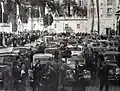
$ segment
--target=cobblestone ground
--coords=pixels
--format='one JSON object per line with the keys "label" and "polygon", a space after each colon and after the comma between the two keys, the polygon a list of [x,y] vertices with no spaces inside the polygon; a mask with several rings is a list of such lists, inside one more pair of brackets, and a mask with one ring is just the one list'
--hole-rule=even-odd
{"label": "cobblestone ground", "polygon": [[[86,86],[86,90],[81,89],[79,85],[74,88],[69,86],[70,87],[66,87],[66,91],[99,91],[99,80],[95,80],[91,81],[89,86]],[[120,87],[117,85],[112,85],[112,83],[109,87],[109,91],[120,91]],[[26,90],[27,91],[32,91],[32,89],[28,86],[30,85],[27,85]],[[2,88],[0,91],[4,91],[6,90],[2,90]],[[105,91],[104,88],[103,91]],[[51,91],[50,89],[49,91]]]}

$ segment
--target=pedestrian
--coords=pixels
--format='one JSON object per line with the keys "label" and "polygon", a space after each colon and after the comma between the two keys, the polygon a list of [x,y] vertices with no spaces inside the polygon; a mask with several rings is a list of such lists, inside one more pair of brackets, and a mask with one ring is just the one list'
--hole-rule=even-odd
{"label": "pedestrian", "polygon": [[19,88],[20,84],[19,82],[20,78],[20,71],[21,69],[18,63],[14,63],[13,70],[12,71],[14,83],[14,89],[18,91],[19,91],[19,90],[20,86]]}
{"label": "pedestrian", "polygon": [[25,91],[26,87],[26,82],[28,74],[28,72],[26,68],[26,65],[24,64],[22,64],[20,75],[21,83],[21,91]]}
{"label": "pedestrian", "polygon": [[4,82],[4,90],[7,91],[13,90],[13,80],[12,73],[11,64],[7,64],[3,72]]}
{"label": "pedestrian", "polygon": [[99,71],[99,75],[98,73],[100,81],[100,86],[99,91],[102,91],[104,86],[105,86],[105,88],[106,90],[104,91],[108,91],[108,64],[106,63],[102,63],[100,66]]}
{"label": "pedestrian", "polygon": [[42,72],[42,66],[38,60],[36,60],[37,63],[35,65],[32,70],[33,70],[33,88],[32,86],[33,90],[34,91],[36,91],[38,88],[38,91],[40,91],[40,85],[41,75],[43,75]]}

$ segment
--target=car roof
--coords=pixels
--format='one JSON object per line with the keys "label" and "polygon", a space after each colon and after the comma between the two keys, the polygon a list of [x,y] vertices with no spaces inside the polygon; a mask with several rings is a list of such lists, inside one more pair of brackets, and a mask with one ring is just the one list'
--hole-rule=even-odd
{"label": "car roof", "polygon": [[17,47],[12,48],[14,49],[30,49],[30,47],[28,46],[19,46]]}
{"label": "car roof", "polygon": [[119,55],[120,53],[120,52],[114,51],[108,51],[101,53],[104,55]]}
{"label": "car roof", "polygon": [[54,49],[59,49],[56,47],[51,47],[53,48],[49,47],[51,48],[45,48],[45,50]]}
{"label": "car roof", "polygon": [[4,48],[1,48],[0,50],[0,54],[5,53],[11,53],[13,49],[13,47],[8,47]]}
{"label": "car roof", "polygon": [[96,41],[103,42],[108,42],[108,40],[98,40]]}
{"label": "car roof", "polygon": [[5,56],[18,56],[18,54],[14,53],[0,53],[0,57]]}
{"label": "car roof", "polygon": [[47,59],[53,57],[53,55],[52,54],[48,54],[44,53],[46,54],[34,54],[34,56],[32,57],[37,58],[46,58]]}
{"label": "car roof", "polygon": [[46,38],[50,38],[54,36],[52,36],[43,36]]}

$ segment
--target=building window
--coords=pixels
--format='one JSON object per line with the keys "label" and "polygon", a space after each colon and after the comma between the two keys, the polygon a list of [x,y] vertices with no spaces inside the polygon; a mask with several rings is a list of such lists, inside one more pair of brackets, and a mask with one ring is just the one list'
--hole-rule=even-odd
{"label": "building window", "polygon": [[54,28],[57,28],[57,26],[58,25],[54,24]]}
{"label": "building window", "polygon": [[80,24],[77,24],[77,28],[80,29]]}
{"label": "building window", "polygon": [[107,15],[110,16],[111,16],[112,12],[112,8],[107,8]]}
{"label": "building window", "polygon": [[68,24],[65,24],[65,28],[68,28]]}
{"label": "building window", "polygon": [[112,0],[107,0],[107,5],[112,5]]}

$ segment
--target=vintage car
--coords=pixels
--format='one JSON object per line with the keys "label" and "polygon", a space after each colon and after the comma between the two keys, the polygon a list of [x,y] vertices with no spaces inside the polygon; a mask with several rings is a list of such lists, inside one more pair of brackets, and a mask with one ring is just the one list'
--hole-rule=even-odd
{"label": "vintage car", "polygon": [[54,56],[55,52],[58,48],[54,47],[50,48],[46,48],[45,50],[45,53],[53,54]]}
{"label": "vintage car", "polygon": [[77,40],[75,39],[69,39],[67,43],[67,45],[71,45],[74,46],[78,44]]}
{"label": "vintage car", "polygon": [[14,61],[15,63],[18,57],[18,54],[14,53],[9,52],[11,53],[6,52],[8,53],[4,52],[1,52],[0,55],[0,83],[3,83],[3,72],[5,67],[9,64],[10,67],[11,65],[11,69],[13,67],[14,63]]}
{"label": "vintage car", "polygon": [[50,54],[45,54],[47,53],[43,54],[34,54],[33,56],[33,60],[32,65],[33,67],[36,63],[37,60],[38,62],[39,60],[40,64],[53,63],[54,61],[54,55]]}
{"label": "vintage car", "polygon": [[83,52],[83,46],[80,45],[76,46],[71,45],[67,45],[67,47],[71,52],[71,56],[81,56]]}
{"label": "vintage car", "polygon": [[119,45],[118,41],[108,41],[108,45],[106,49],[109,51],[118,51],[118,47]]}
{"label": "vintage car", "polygon": [[[33,63],[32,61],[31,66],[33,69],[38,61],[41,65],[47,64],[51,64],[54,65],[54,56],[52,54],[44,53],[46,54],[41,53],[43,54],[37,53],[39,54],[34,54],[33,57]],[[31,70],[30,75],[31,73],[30,78],[30,84],[34,84],[33,81],[33,70]],[[43,73],[43,75],[44,75],[44,74]]]}
{"label": "vintage car", "polygon": [[43,42],[44,41],[46,45],[47,46],[49,42],[53,41],[54,37],[52,36],[44,36]]}
{"label": "vintage car", "polygon": [[2,86],[3,80],[3,73],[6,66],[7,65],[0,65],[0,82]]}
{"label": "vintage car", "polygon": [[94,47],[92,48],[94,52],[96,52],[100,53],[106,51],[106,48],[102,47]]}
{"label": "vintage car", "polygon": [[13,51],[12,49],[13,53],[17,51],[18,51],[23,54],[29,53],[30,51],[30,47],[26,46],[20,46],[16,47],[13,47]]}
{"label": "vintage car", "polygon": [[58,42],[57,44],[57,42],[52,42],[54,41],[50,42],[47,44],[47,48],[48,46],[49,48],[52,47],[57,47]]}
{"label": "vintage car", "polygon": [[100,43],[96,42],[92,42],[87,45],[87,46],[92,48],[95,47],[99,47],[100,45]]}
{"label": "vintage car", "polygon": [[113,81],[119,81],[120,79],[120,64],[119,66],[120,62],[120,58],[119,60],[120,52],[112,51],[107,51],[103,53],[101,53],[104,57],[105,62],[108,64],[109,68],[108,80]]}
{"label": "vintage car", "polygon": [[[84,58],[81,58],[77,56],[72,56],[72,57],[67,59],[67,63],[68,69],[65,71],[67,71],[66,74],[67,72],[66,79],[66,80],[68,84],[77,80],[77,81],[81,79],[84,79],[84,81],[90,81],[91,77],[91,75],[90,71],[86,70],[86,68],[85,63],[86,65],[85,60]],[[77,62],[80,69],[78,70],[79,72],[77,73],[79,73],[77,77],[76,75],[76,64]]]}

